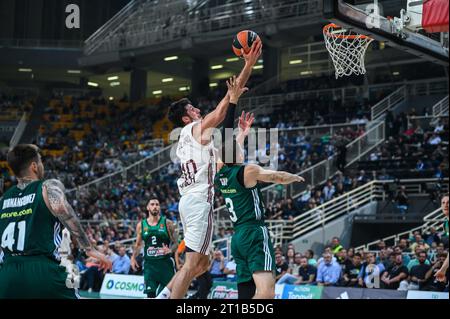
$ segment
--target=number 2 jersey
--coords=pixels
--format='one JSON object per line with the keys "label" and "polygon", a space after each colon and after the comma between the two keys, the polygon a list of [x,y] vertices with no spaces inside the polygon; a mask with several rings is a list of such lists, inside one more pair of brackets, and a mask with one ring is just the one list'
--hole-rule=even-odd
{"label": "number 2 jersey", "polygon": [[226,205],[230,214],[230,218],[234,224],[235,229],[245,226],[264,226],[264,221],[265,209],[261,192],[258,185],[251,188],[246,188],[243,184],[243,178],[245,166],[238,165],[230,166],[224,165],[215,178],[215,184],[217,188],[221,193],[225,200]]}
{"label": "number 2 jersey", "polygon": [[210,203],[212,203],[214,192],[214,178],[216,167],[216,160],[215,149],[212,141],[207,145],[203,145],[196,141],[192,133],[194,125],[201,122],[194,122],[187,125],[182,129],[177,147],[176,154],[180,161],[182,174],[181,175],[177,182],[179,190],[181,196],[191,194],[201,198]]}
{"label": "number 2 jersey", "polygon": [[62,236],[62,226],[58,219],[50,212],[46,205],[42,195],[42,189],[43,181],[34,181],[22,190],[15,186],[8,190],[0,200],[0,244],[5,256],[5,262],[10,256],[25,255],[43,255],[56,260],[60,259],[58,251]]}

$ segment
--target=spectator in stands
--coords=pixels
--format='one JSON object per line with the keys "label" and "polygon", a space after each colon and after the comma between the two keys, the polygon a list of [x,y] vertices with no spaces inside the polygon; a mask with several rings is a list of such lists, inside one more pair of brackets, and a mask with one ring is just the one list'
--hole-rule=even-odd
{"label": "spectator in stands", "polygon": [[416,164],[416,168],[414,168],[418,171],[423,171],[425,168],[425,163],[420,159],[419,159]]}
{"label": "spectator in stands", "polygon": [[308,260],[308,264],[315,267],[317,265],[317,261],[314,258],[314,252],[311,250],[307,250],[304,255]]}
{"label": "spectator in stands", "polygon": [[357,253],[352,257],[352,262],[345,267],[341,284],[342,286],[353,287],[357,287],[359,282],[358,277],[361,271],[362,267],[362,262],[361,264],[362,256],[358,253]]}
{"label": "spectator in stands", "polygon": [[368,253],[366,256],[366,262],[362,265],[361,270],[358,276],[358,283],[360,287],[371,288],[380,288],[380,281],[381,275],[385,269],[384,265],[381,263],[377,263],[374,253]]}
{"label": "spectator in stands", "polygon": [[290,274],[298,274],[299,269],[301,266],[301,258],[303,257],[301,253],[297,252],[295,254],[294,260],[294,264],[290,267],[289,272],[290,270]]}
{"label": "spectator in stands", "polygon": [[341,268],[337,262],[333,261],[333,257],[331,253],[323,253],[323,260],[318,267],[317,272],[317,284],[320,286],[333,286],[337,284],[340,278],[341,274]]}
{"label": "spectator in stands", "polygon": [[385,271],[382,276],[381,280],[383,284],[384,289],[393,289],[397,290],[400,286],[400,283],[404,280],[408,278],[409,273],[407,267],[403,263],[402,254],[395,254],[394,264]]}
{"label": "spectator in stands", "polygon": [[356,179],[358,184],[358,186],[360,186],[370,181],[370,178],[367,176],[365,171],[363,170],[362,169],[359,173],[359,174]]}
{"label": "spectator in stands", "polygon": [[217,248],[214,252],[214,258],[211,263],[210,266],[210,272],[211,276],[214,280],[219,279],[223,279],[225,276],[224,272],[225,264],[225,259],[223,253],[219,250]]}
{"label": "spectator in stands", "polygon": [[419,234],[418,233],[415,237],[415,242],[409,246],[411,251],[416,253],[418,247],[424,247],[425,250],[428,251],[430,247],[425,243],[421,235]]}
{"label": "spectator in stands", "polygon": [[409,204],[408,201],[408,197],[406,193],[406,189],[405,186],[402,185],[398,191],[394,199],[396,203],[396,206],[398,210],[403,216],[403,218],[405,218],[404,216],[406,213],[408,209]]}
{"label": "spectator in stands", "polygon": [[386,248],[386,244],[384,240],[380,239],[378,243],[377,244],[377,249],[381,251],[382,250]]}
{"label": "spectator in stands", "polygon": [[294,284],[298,285],[307,284],[313,284],[315,280],[317,269],[313,266],[309,264],[308,259],[309,258],[304,257],[300,257],[300,266],[298,269],[298,278],[296,282]]}
{"label": "spectator in stands", "polygon": [[340,251],[340,250],[344,248],[340,243],[340,239],[337,237],[333,237],[331,243],[331,251],[334,255],[335,254]]}
{"label": "spectator in stands", "polygon": [[102,272],[99,268],[99,263],[97,259],[90,257],[86,259],[85,268],[86,266],[86,270],[83,274],[81,282],[85,283],[81,285],[82,288],[86,288],[82,290],[88,290],[89,294],[90,293],[94,291],[99,291],[101,282],[102,282],[103,277],[103,273]]}
{"label": "spectator in stands", "polygon": [[331,179],[329,179],[323,189],[324,200],[327,201],[331,200],[333,198],[336,191],[336,189],[334,185],[333,184]]}
{"label": "spectator in stands", "polygon": [[[427,259],[427,254],[423,251],[419,251],[417,254],[417,264],[411,267],[409,272],[410,278],[410,282],[407,290],[417,290],[421,289],[426,281],[427,281],[426,276],[427,273],[432,267]],[[414,260],[412,260],[408,266],[409,267]]]}
{"label": "spectator in stands", "polygon": [[233,258],[231,260],[227,262],[223,271],[227,278],[227,281],[232,281],[232,282],[236,281],[236,264]]}
{"label": "spectator in stands", "polygon": [[279,252],[275,254],[276,274],[276,281],[280,280],[284,275],[288,273],[289,269],[289,267],[287,263],[283,260],[283,255]]}
{"label": "spectator in stands", "polygon": [[441,137],[437,134],[434,133],[429,139],[427,143],[430,145],[439,145],[442,141]]}
{"label": "spectator in stands", "polygon": [[294,267],[295,263],[295,249],[293,248],[288,248],[286,254],[285,260],[288,264],[289,268],[292,269]]}
{"label": "spectator in stands", "polygon": [[112,272],[116,274],[128,274],[131,266],[131,262],[130,259],[126,253],[126,248],[122,245],[119,249],[118,255],[114,260],[113,265]]}
{"label": "spectator in stands", "polygon": [[399,246],[394,246],[394,254],[391,254],[392,257],[394,257],[399,254],[402,255],[403,263],[404,265],[408,265],[411,259],[407,253],[406,253],[407,251],[402,249],[399,244]]}

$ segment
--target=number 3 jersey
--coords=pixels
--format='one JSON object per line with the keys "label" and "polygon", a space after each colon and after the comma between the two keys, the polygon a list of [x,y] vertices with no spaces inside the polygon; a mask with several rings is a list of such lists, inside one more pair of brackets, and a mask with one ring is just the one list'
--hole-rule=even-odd
{"label": "number 3 jersey", "polygon": [[216,152],[212,141],[207,145],[203,145],[196,141],[192,134],[193,126],[200,122],[194,122],[187,125],[182,129],[177,147],[176,154],[180,161],[181,165],[181,176],[177,182],[180,194],[183,196],[189,194],[195,195],[211,203],[213,198],[214,187],[213,183],[216,167]]}
{"label": "number 3 jersey", "polygon": [[265,209],[261,192],[258,185],[251,188],[246,188],[243,184],[244,178],[243,178],[245,166],[236,165],[232,166],[228,166],[224,165],[220,171],[216,174],[215,181],[216,188],[220,191],[225,200],[226,205],[235,228],[236,229],[242,226],[264,226],[264,221]]}
{"label": "number 3 jersey", "polygon": [[5,255],[5,261],[11,256],[22,255],[44,255],[59,261],[58,249],[61,242],[62,227],[56,216],[55,218],[45,204],[42,194],[42,187],[43,181],[36,181],[29,184],[26,188],[22,190],[15,186],[8,190],[0,200],[0,245]]}

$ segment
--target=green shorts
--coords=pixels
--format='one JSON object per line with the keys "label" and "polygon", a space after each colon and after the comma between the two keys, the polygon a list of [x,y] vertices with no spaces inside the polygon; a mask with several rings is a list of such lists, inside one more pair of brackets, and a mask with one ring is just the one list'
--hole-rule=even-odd
{"label": "green shorts", "polygon": [[78,295],[75,289],[67,288],[66,283],[67,273],[65,267],[61,266],[55,261],[43,256],[17,256],[6,259],[0,271],[0,299],[78,299]]}
{"label": "green shorts", "polygon": [[261,271],[274,272],[275,270],[275,260],[273,246],[267,227],[255,225],[249,225],[249,226],[236,229],[235,233],[232,238],[231,247],[231,253],[236,263],[237,282],[240,283],[251,281],[253,273]]}
{"label": "green shorts", "polygon": [[157,295],[171,280],[175,273],[175,264],[172,258],[162,258],[164,259],[146,260],[144,262],[144,280],[146,288],[144,292],[146,294],[153,294]]}

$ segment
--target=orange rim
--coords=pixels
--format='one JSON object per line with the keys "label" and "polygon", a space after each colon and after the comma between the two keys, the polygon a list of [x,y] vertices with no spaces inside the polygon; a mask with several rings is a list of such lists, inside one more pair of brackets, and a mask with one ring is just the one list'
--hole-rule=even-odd
{"label": "orange rim", "polygon": [[333,28],[334,29],[342,29],[341,27],[333,23],[332,23],[323,27],[323,31],[325,35],[332,38],[347,39],[368,39],[372,40],[372,38],[368,36],[360,34],[361,35],[347,35],[333,34],[329,32],[329,29]]}

